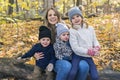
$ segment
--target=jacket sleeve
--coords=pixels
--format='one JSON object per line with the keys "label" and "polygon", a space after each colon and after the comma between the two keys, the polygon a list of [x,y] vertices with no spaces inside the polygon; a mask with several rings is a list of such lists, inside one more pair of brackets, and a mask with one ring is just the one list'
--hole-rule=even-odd
{"label": "jacket sleeve", "polygon": [[88,51],[89,50],[78,45],[78,38],[77,37],[79,36],[76,30],[70,29],[70,39],[69,39],[71,47],[75,54],[80,55],[78,56],[89,55],[87,53]]}
{"label": "jacket sleeve", "polygon": [[28,52],[24,54],[21,58],[25,58],[32,57],[35,53],[36,47],[34,45]]}
{"label": "jacket sleeve", "polygon": [[55,56],[57,59],[62,59],[64,57],[62,53],[62,47],[60,46],[56,43],[54,43]]}
{"label": "jacket sleeve", "polygon": [[51,54],[51,58],[50,63],[52,63],[54,65],[56,61],[55,52],[52,46]]}

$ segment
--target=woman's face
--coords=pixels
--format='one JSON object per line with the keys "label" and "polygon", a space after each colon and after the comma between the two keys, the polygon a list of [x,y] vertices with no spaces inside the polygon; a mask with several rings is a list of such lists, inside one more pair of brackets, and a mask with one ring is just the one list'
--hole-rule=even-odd
{"label": "woman's face", "polygon": [[75,15],[71,18],[73,19],[71,20],[73,25],[80,25],[82,21],[82,19],[80,15]]}
{"label": "woman's face", "polygon": [[53,25],[57,23],[58,22],[58,18],[55,12],[56,11],[50,10],[48,12],[48,16],[47,14],[48,18],[48,22]]}

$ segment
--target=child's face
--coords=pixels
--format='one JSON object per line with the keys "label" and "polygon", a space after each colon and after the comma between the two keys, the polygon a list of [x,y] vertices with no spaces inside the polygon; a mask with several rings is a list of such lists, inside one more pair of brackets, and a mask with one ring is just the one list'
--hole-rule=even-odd
{"label": "child's face", "polygon": [[68,41],[69,39],[69,32],[65,32],[60,35],[60,39],[63,41]]}
{"label": "child's face", "polygon": [[47,47],[50,43],[51,39],[50,41],[50,38],[46,37],[43,38],[42,39],[41,37],[40,42],[43,47]]}
{"label": "child's face", "polygon": [[58,22],[58,18],[54,10],[49,10],[48,15],[48,21],[49,23],[54,25],[55,24]]}
{"label": "child's face", "polygon": [[82,19],[80,15],[75,15],[73,16],[71,21],[73,25],[80,25],[82,21]]}

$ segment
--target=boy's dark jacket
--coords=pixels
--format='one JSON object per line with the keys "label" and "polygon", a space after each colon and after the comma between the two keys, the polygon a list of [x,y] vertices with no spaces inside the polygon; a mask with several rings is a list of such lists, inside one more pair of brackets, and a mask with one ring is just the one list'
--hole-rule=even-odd
{"label": "boy's dark jacket", "polygon": [[39,43],[38,43],[34,45],[27,53],[22,56],[22,58],[26,58],[34,56],[35,53],[38,52],[43,52],[44,56],[43,55],[44,58],[37,60],[36,61],[36,65],[43,69],[47,69],[46,68],[49,63],[52,63],[54,65],[56,60],[55,55],[54,48],[53,50],[53,45],[50,44],[50,45],[46,47],[41,47],[43,46]]}

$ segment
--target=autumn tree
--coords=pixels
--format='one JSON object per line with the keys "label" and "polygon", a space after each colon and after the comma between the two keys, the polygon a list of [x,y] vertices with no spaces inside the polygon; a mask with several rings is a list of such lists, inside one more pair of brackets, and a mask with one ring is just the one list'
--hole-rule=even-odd
{"label": "autumn tree", "polygon": [[9,15],[13,13],[13,9],[12,5],[14,4],[14,0],[9,0],[8,11],[8,15]]}

